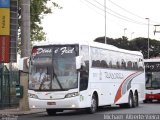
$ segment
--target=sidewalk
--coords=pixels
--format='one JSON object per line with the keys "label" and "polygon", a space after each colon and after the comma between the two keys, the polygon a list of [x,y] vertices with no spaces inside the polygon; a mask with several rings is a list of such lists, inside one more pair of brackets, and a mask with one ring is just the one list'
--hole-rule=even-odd
{"label": "sidewalk", "polygon": [[23,115],[32,114],[44,112],[47,110],[44,109],[32,109],[28,111],[20,111],[19,108],[13,108],[15,109],[12,108],[10,109],[4,109],[0,110],[0,115]]}

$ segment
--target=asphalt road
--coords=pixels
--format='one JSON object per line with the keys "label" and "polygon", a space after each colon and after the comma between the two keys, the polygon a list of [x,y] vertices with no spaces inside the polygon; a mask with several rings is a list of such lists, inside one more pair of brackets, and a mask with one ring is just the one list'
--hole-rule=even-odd
{"label": "asphalt road", "polygon": [[70,111],[65,111],[60,113],[56,113],[58,114],[54,116],[48,116],[46,112],[34,114],[19,116],[18,115],[18,120],[160,120],[160,103],[156,102],[152,103],[142,103],[136,108],[121,108],[118,106],[107,107],[99,109],[95,114],[87,114],[85,110],[75,111],[74,110]]}

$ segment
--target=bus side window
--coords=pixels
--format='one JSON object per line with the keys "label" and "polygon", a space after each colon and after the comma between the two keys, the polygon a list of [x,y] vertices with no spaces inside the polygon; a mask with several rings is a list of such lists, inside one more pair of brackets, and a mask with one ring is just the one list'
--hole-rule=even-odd
{"label": "bus side window", "polygon": [[120,69],[120,64],[118,60],[116,63],[118,69]]}
{"label": "bus side window", "polygon": [[103,68],[107,68],[108,66],[105,60],[102,60],[101,63],[101,67]]}
{"label": "bus side window", "polygon": [[130,61],[128,61],[127,67],[128,69],[132,69],[132,62]]}
{"label": "bus side window", "polygon": [[135,70],[138,70],[138,65],[136,61],[134,64]]}
{"label": "bus side window", "polygon": [[100,60],[97,60],[96,63],[96,67],[101,67]]}
{"label": "bus side window", "polygon": [[89,67],[89,61],[85,61],[85,64],[88,69]]}
{"label": "bus side window", "polygon": [[112,61],[110,61],[109,64],[109,68],[112,68]]}
{"label": "bus side window", "polygon": [[122,69],[125,69],[126,67],[126,63],[123,58],[121,63]]}
{"label": "bus side window", "polygon": [[96,61],[94,60],[92,60],[92,67],[95,67],[96,65]]}
{"label": "bus side window", "polygon": [[80,73],[80,91],[86,90],[88,87],[88,76],[89,76],[87,72],[88,71],[82,70]]}

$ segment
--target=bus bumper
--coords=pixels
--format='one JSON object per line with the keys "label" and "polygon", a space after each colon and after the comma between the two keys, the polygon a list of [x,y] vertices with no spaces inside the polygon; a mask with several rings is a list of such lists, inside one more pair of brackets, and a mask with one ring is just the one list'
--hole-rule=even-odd
{"label": "bus bumper", "polygon": [[146,100],[160,100],[160,94],[146,94]]}
{"label": "bus bumper", "polygon": [[55,100],[42,100],[33,98],[29,98],[29,106],[31,109],[34,108],[45,108],[60,109],[76,109],[80,108],[79,103],[78,95],[77,97],[67,98]]}

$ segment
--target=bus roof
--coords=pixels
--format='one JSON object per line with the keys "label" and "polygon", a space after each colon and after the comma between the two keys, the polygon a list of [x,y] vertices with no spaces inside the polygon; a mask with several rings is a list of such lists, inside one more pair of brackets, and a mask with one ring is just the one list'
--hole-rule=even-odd
{"label": "bus roof", "polygon": [[105,49],[109,50],[116,51],[124,53],[132,54],[136,55],[143,56],[141,52],[137,51],[134,51],[122,49],[112,45],[102,43],[96,42],[83,42],[85,41],[81,42],[76,41],[78,42],[70,42],[66,41],[60,42],[53,41],[55,42],[49,42],[43,41],[45,42],[39,42],[34,45],[33,46],[33,47],[37,46],[41,46],[56,45],[65,45],[69,44],[67,45],[75,44],[84,45],[88,45],[94,47]]}
{"label": "bus roof", "polygon": [[119,48],[115,46],[107,44],[94,42],[91,44],[89,45],[95,47],[96,47],[104,49],[112,50],[113,51],[117,51],[123,53],[133,54],[136,55],[143,56],[141,52],[137,51],[133,51]]}

